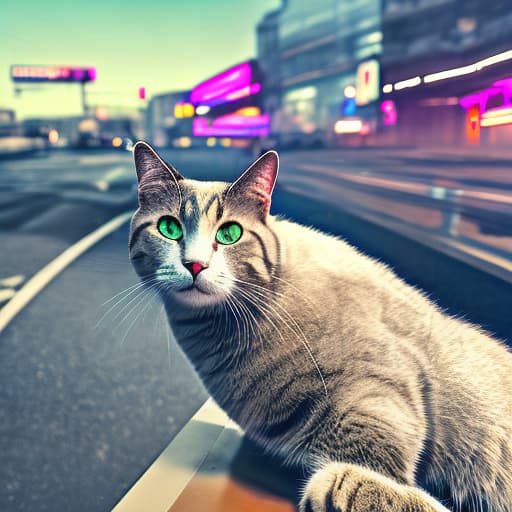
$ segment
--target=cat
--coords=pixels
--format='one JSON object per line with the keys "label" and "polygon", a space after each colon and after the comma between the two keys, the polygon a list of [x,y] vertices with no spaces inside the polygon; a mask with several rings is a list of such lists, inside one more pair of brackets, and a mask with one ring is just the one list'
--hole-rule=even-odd
{"label": "cat", "polygon": [[278,168],[277,152],[266,152],[233,183],[188,181],[142,140],[133,147],[138,183],[139,207],[132,219],[129,246],[131,260],[143,283],[156,289],[163,302],[174,335],[213,398],[263,448],[282,457],[285,462],[306,468],[310,476],[298,508],[303,512],[428,512],[453,510],[506,512],[512,510],[512,357],[504,345],[472,325],[446,315],[421,292],[402,281],[387,266],[367,256],[340,239],[269,214]]}

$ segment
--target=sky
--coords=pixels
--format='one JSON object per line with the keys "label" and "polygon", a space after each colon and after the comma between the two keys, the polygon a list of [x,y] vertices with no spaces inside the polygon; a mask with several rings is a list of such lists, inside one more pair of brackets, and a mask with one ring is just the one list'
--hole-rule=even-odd
{"label": "sky", "polygon": [[171,91],[189,89],[201,81],[234,64],[256,56],[256,24],[266,12],[280,6],[280,0],[151,0],[144,2],[129,0],[3,0],[0,21],[0,108],[15,109],[18,118],[74,115],[81,113],[79,84],[26,84],[20,94],[16,94],[9,74],[11,64],[94,66],[97,70],[97,81],[87,85],[88,102],[93,105],[138,107],[143,102],[138,99],[138,88],[144,86],[148,96]]}

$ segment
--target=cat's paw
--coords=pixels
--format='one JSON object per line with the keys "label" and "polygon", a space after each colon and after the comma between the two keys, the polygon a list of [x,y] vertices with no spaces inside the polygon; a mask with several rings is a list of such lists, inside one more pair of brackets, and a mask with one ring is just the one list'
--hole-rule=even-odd
{"label": "cat's paw", "polygon": [[306,487],[304,495],[299,508],[301,512],[446,512],[450,512],[427,494],[419,489],[399,484],[388,478],[368,469],[356,465],[341,463],[331,463],[313,475]]}

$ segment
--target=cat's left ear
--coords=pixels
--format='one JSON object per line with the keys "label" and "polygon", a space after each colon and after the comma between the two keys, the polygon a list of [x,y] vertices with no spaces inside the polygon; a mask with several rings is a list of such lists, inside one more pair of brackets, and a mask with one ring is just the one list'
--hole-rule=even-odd
{"label": "cat's left ear", "polygon": [[268,151],[252,164],[228,189],[226,195],[226,199],[231,198],[235,198],[239,200],[243,206],[255,210],[264,221],[269,212],[271,201],[271,196],[274,188],[278,173],[279,163],[279,158],[277,152],[273,151]]}

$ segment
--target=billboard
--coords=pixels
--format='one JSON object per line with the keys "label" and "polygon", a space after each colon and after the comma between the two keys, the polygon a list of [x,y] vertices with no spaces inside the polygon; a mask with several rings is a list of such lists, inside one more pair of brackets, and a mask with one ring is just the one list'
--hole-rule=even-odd
{"label": "billboard", "polygon": [[362,63],[357,67],[356,90],[355,102],[359,106],[364,106],[378,99],[380,94],[380,79],[379,62],[374,59]]}
{"label": "billboard", "polygon": [[88,68],[80,67],[56,66],[26,65],[13,65],[11,68],[11,78],[13,82],[77,82],[84,83],[96,80],[96,70],[92,67]]}
{"label": "billboard", "polygon": [[201,137],[207,136],[222,137],[241,137],[246,138],[268,136],[269,130],[270,119],[268,114],[250,115],[241,115],[236,112],[235,113],[219,117],[212,120],[200,117],[196,117],[193,121],[193,135]]}
{"label": "billboard", "polygon": [[190,96],[191,103],[196,106],[198,105],[211,107],[240,100],[249,96],[257,94],[261,91],[261,84],[257,78],[256,64],[252,61],[247,61],[232,67],[199,84],[192,89]]}

